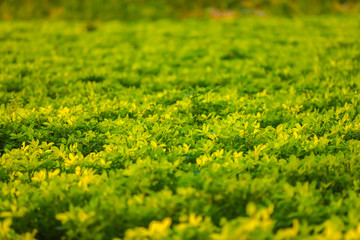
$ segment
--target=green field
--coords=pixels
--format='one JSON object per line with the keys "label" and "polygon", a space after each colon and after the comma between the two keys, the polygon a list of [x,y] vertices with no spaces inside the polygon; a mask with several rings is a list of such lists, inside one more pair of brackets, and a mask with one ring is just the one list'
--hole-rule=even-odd
{"label": "green field", "polygon": [[25,20],[33,19],[90,20],[111,20],[136,21],[140,19],[145,20],[152,20],[165,18],[176,19],[185,19],[190,17],[201,18],[206,18],[212,15],[213,10],[222,11],[230,11],[241,16],[247,15],[288,16],[299,16],[331,14],[341,15],[356,14],[360,13],[360,0],[74,0],[0,0],[0,20],[22,19]]}
{"label": "green field", "polygon": [[21,239],[200,239],[224,240],[253,239],[360,239],[360,18],[355,16],[322,17],[293,18],[243,18],[228,20],[142,21],[125,23],[117,22],[66,22],[56,21],[0,22],[0,240]]}

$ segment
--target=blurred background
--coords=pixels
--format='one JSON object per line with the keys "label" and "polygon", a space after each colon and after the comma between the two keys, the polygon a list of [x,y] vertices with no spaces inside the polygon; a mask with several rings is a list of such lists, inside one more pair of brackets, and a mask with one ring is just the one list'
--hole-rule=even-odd
{"label": "blurred background", "polygon": [[0,20],[7,20],[48,19],[79,20],[127,20],[131,21],[144,19],[145,20],[153,20],[165,18],[181,19],[188,18],[232,18],[247,15],[270,16],[289,16],[287,17],[306,15],[351,14],[356,14],[360,12],[360,0],[217,0],[115,0],[0,0]]}

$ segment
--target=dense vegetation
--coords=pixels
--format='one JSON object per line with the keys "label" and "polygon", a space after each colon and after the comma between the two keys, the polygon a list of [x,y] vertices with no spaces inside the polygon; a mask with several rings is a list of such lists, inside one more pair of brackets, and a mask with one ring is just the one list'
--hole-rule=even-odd
{"label": "dense vegetation", "polygon": [[217,11],[231,11],[226,14],[241,15],[270,15],[293,16],[304,15],[356,13],[360,13],[360,2],[357,0],[220,0],[128,0],[46,0],[0,0],[0,19],[8,20],[13,19],[31,19],[35,18],[39,19],[48,18],[53,19],[110,20],[116,19],[127,20],[150,19],[173,18],[173,19],[194,17],[199,18],[218,17]]}
{"label": "dense vegetation", "polygon": [[299,18],[297,19],[258,19],[248,18],[225,21],[167,21],[128,23],[111,22],[100,24],[53,22],[0,22],[0,28],[0,239],[110,239],[114,238],[137,239],[307,239],[360,239],[360,93],[360,19],[356,17]]}

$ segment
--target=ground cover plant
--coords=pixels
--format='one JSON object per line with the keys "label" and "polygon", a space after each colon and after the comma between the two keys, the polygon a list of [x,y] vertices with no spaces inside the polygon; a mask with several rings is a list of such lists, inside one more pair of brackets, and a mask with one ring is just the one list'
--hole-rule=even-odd
{"label": "ground cover plant", "polygon": [[152,20],[162,18],[181,19],[192,17],[200,18],[217,17],[224,14],[242,16],[247,15],[294,16],[328,14],[356,14],[360,12],[360,4],[358,0],[223,0],[219,1],[213,0],[193,0],[189,1],[185,0],[79,0],[75,1],[71,0],[0,0],[0,19],[6,20],[17,19],[43,19],[92,20],[110,20],[119,19],[124,21],[143,19]]}
{"label": "ground cover plant", "polygon": [[360,80],[360,17],[309,17],[298,19],[272,18],[246,18],[221,21],[199,20],[124,23],[114,22],[87,24],[80,22],[0,22],[0,239],[280,239],[360,239],[360,233]]}

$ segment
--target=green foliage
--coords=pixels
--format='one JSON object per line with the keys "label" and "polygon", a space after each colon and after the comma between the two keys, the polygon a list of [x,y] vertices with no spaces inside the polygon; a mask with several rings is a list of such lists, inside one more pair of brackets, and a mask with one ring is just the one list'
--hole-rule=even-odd
{"label": "green foliage", "polygon": [[253,15],[262,16],[266,15],[287,16],[335,14],[354,14],[359,13],[360,5],[357,0],[223,0],[219,1],[211,0],[75,0],[0,0],[0,19],[6,20],[17,19],[41,19],[45,18],[50,19],[85,20],[89,21],[86,28],[89,31],[93,31],[97,28],[93,20],[112,20],[117,19],[131,21],[142,19],[153,20],[167,18],[177,19],[192,18],[232,18],[247,15]]}
{"label": "green foliage", "polygon": [[167,21],[128,23],[111,22],[93,25],[76,22],[0,22],[0,34],[0,239],[283,239],[360,239],[360,120],[359,89],[360,70],[359,17],[310,17],[299,19],[269,19],[249,18],[220,21]]}

